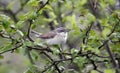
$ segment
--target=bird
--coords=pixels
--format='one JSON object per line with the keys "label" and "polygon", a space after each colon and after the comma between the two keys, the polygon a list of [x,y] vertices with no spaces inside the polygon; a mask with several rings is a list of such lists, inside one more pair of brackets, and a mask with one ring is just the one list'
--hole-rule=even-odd
{"label": "bird", "polygon": [[[41,34],[35,31],[32,31],[32,34],[33,32],[36,36],[38,38],[42,39],[44,42],[45,40],[45,42],[47,46],[47,49],[48,47],[50,51],[53,52],[49,47],[49,46],[53,45],[57,45],[58,47],[58,49],[60,53],[59,54],[59,58],[62,59],[66,57],[61,54],[63,50],[62,47],[66,42],[68,37],[68,32],[72,29],[67,29],[64,27],[60,27],[58,28],[57,28],[44,34]],[[61,46],[61,47],[60,48],[60,46]]]}
{"label": "bird", "polygon": [[70,29],[66,29],[65,27],[61,27],[57,28],[44,34],[39,34],[39,33],[35,31],[30,31],[36,35],[36,37],[41,39],[44,40],[47,45],[52,45],[65,44],[67,40],[68,36],[68,31],[69,33]]}

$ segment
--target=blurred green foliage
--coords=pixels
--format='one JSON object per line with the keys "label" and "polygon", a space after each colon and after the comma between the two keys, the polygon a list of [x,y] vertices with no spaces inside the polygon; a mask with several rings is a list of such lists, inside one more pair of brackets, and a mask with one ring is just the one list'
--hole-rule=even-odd
{"label": "blurred green foliage", "polygon": [[[52,28],[56,28],[62,26],[73,30],[69,33],[67,44],[63,53],[68,53],[72,54],[70,56],[66,56],[67,58],[71,57],[73,58],[73,62],[77,68],[79,70],[73,69],[74,73],[76,73],[83,72],[86,67],[85,68],[85,63],[90,63],[90,60],[84,56],[79,56],[80,51],[82,48],[82,53],[86,53],[90,51],[93,52],[98,55],[103,56],[109,56],[109,55],[106,51],[106,47],[103,47],[99,50],[98,48],[102,45],[104,41],[110,39],[109,44],[109,46],[111,50],[114,54],[117,54],[116,58],[120,58],[120,27],[120,10],[115,9],[115,4],[118,3],[114,0],[49,0],[49,3],[46,4],[47,0],[19,0],[13,0],[9,2],[8,1],[8,5],[5,1],[6,6],[5,6],[0,5],[0,36],[1,34],[0,41],[0,59],[4,59],[4,55],[2,55],[4,51],[9,50],[12,48],[14,48],[20,44],[17,43],[22,43],[22,45],[17,49],[15,53],[21,54],[26,56],[28,54],[27,51],[29,50],[26,50],[28,46],[34,46],[37,44],[42,44],[42,42],[41,41],[32,43],[27,37],[30,23],[31,23],[31,30],[35,30],[41,33],[49,32]],[[30,53],[33,59],[36,63],[39,62],[42,67],[36,66],[29,63],[27,64],[28,68],[27,69],[24,73],[39,73],[48,67],[52,62],[42,55],[41,54],[42,52],[30,50]],[[105,67],[104,72],[105,73],[115,73],[115,72],[114,68],[113,70],[110,61],[112,60],[110,59],[111,58],[107,59],[109,63],[106,63],[107,67]],[[52,55],[50,54],[51,55],[53,59],[58,60],[59,51],[57,47],[52,47],[52,51],[53,51]],[[0,73],[11,73],[9,68],[8,67],[4,65],[0,67]],[[70,61],[64,61],[66,62],[62,62],[57,66],[69,67]],[[92,60],[96,61],[100,60],[102,61],[106,59],[90,55]],[[47,73],[51,73],[56,72],[54,67],[50,67],[46,72]],[[62,72],[64,73],[68,73],[72,72],[72,70],[70,71],[66,69]],[[97,73],[99,72],[95,70],[91,70],[89,72],[93,73]],[[14,52],[14,49],[10,51]],[[2,3],[1,0],[0,3]]]}

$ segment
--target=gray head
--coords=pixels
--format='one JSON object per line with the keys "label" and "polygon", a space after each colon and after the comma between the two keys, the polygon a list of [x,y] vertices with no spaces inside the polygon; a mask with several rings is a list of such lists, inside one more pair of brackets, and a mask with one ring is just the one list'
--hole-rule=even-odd
{"label": "gray head", "polygon": [[69,30],[63,27],[60,27],[54,30],[55,31],[59,33],[64,32],[68,32]]}

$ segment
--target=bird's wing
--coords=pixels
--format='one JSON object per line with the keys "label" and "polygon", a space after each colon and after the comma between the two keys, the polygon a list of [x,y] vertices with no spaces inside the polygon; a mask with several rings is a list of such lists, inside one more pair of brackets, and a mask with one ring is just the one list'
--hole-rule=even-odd
{"label": "bird's wing", "polygon": [[48,33],[40,35],[39,37],[43,39],[53,38],[56,34],[57,33],[52,32],[48,32]]}

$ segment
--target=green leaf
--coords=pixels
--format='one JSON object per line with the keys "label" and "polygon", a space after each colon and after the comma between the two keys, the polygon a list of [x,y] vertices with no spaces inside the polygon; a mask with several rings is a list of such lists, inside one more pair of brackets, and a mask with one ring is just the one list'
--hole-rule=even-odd
{"label": "green leaf", "polygon": [[49,13],[53,20],[54,18],[55,20],[56,16],[54,12],[49,12]]}
{"label": "green leaf", "polygon": [[39,67],[35,65],[31,65],[28,70],[27,70],[23,73],[41,73],[40,70],[40,68]]}
{"label": "green leaf", "polygon": [[0,55],[0,59],[3,59],[5,57],[2,55]]}
{"label": "green leaf", "polygon": [[77,27],[76,22],[76,16],[74,15],[72,15],[71,20],[70,20],[72,24],[73,28]]}
{"label": "green leaf", "polygon": [[[103,9],[106,8],[107,4],[103,2],[101,2],[100,5]],[[100,0],[102,1],[104,0]]]}
{"label": "green leaf", "polygon": [[24,21],[28,19],[34,19],[37,15],[35,11],[30,11],[25,14],[18,17],[21,19],[19,20]]}
{"label": "green leaf", "polygon": [[1,24],[0,27],[0,32],[4,30],[4,28]]}
{"label": "green leaf", "polygon": [[85,57],[77,57],[72,61],[75,63],[79,66],[80,69],[84,67],[83,66],[86,61]]}
{"label": "green leaf", "polygon": [[105,37],[112,31],[108,28],[105,28],[102,32],[103,36]]}
{"label": "green leaf", "polygon": [[80,4],[81,6],[83,5],[88,1],[86,0],[80,0]]}
{"label": "green leaf", "polygon": [[25,73],[32,73],[29,69],[24,72]]}
{"label": "green leaf", "polygon": [[[22,28],[25,21],[18,21],[16,25],[18,29],[19,28]],[[21,19],[22,19],[22,18],[21,17]]]}
{"label": "green leaf", "polygon": [[5,51],[11,49],[12,48],[12,44],[10,44],[6,45],[3,49],[2,47],[1,51]]}
{"label": "green leaf", "polygon": [[89,51],[87,50],[92,50],[93,48],[89,45],[87,45],[85,49],[85,50]]}
{"label": "green leaf", "polygon": [[88,13],[87,16],[87,21],[88,19],[90,23],[91,22],[96,21],[96,19],[94,15],[90,13]]}
{"label": "green leaf", "polygon": [[10,25],[13,25],[15,23],[10,19],[11,18],[5,15],[1,14],[0,15],[0,21],[2,25],[4,28],[4,29],[9,30],[10,29]]}
{"label": "green leaf", "polygon": [[100,73],[95,70],[93,70],[89,73]]}
{"label": "green leaf", "polygon": [[32,51],[31,53],[34,60],[37,61],[39,57],[39,56],[38,52]]}
{"label": "green leaf", "polygon": [[23,38],[24,35],[22,31],[18,30],[17,31]]}
{"label": "green leaf", "polygon": [[26,40],[25,42],[24,40],[24,46],[30,46],[34,44],[30,41]]}
{"label": "green leaf", "polygon": [[100,21],[101,25],[106,26],[108,25],[108,21],[110,21],[106,18],[102,18]]}
{"label": "green leaf", "polygon": [[39,0],[30,0],[27,4],[27,5],[32,6],[38,6],[39,2]]}
{"label": "green leaf", "polygon": [[55,47],[53,47],[51,48],[54,54],[57,55],[60,53],[59,49]]}
{"label": "green leaf", "polygon": [[74,57],[78,55],[79,50],[73,48],[72,50],[71,48],[71,53],[73,56]]}
{"label": "green leaf", "polygon": [[75,7],[79,8],[84,5],[87,1],[88,0],[82,0],[78,1],[80,0],[75,1],[73,0],[74,4]]}
{"label": "green leaf", "polygon": [[13,0],[7,5],[7,9],[12,9],[12,8],[16,2],[16,0]]}
{"label": "green leaf", "polygon": [[115,73],[115,70],[113,69],[105,69],[104,73]]}
{"label": "green leaf", "polygon": [[51,5],[47,5],[46,4],[45,9],[47,9],[51,11],[53,11],[53,7],[52,9]]}

